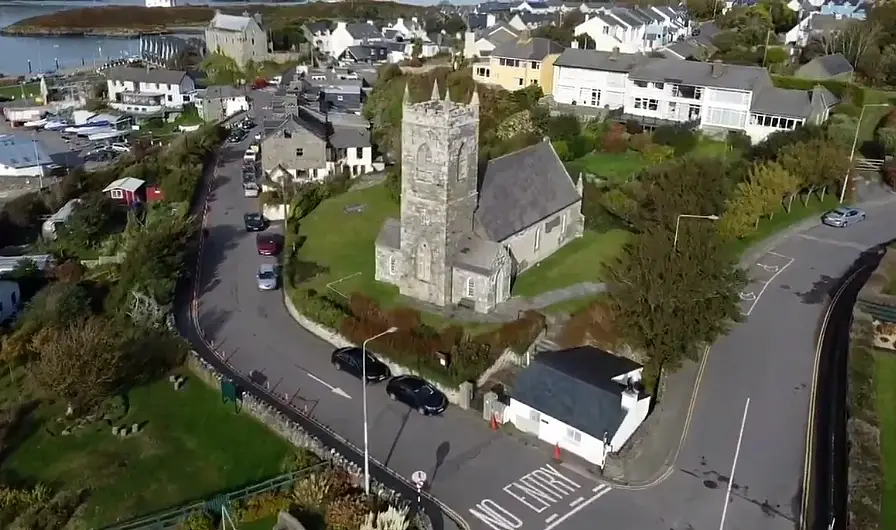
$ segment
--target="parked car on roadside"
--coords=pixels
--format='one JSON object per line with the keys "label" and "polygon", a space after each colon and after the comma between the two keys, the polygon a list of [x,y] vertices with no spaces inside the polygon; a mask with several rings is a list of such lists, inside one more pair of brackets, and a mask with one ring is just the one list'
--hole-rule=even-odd
{"label": "parked car on roadside", "polygon": [[360,379],[365,370],[367,382],[379,382],[389,378],[391,376],[391,372],[387,366],[368,352],[366,352],[366,366],[362,365],[362,360],[365,356],[362,348],[354,347],[346,347],[335,350],[331,356],[331,361],[334,367],[338,370],[344,371]]}
{"label": "parked car on roadside", "polygon": [[840,207],[825,213],[822,219],[823,224],[834,227],[838,227],[842,228],[865,220],[866,216],[865,212],[855,208],[844,207]]}
{"label": "parked car on roadside", "polygon": [[256,239],[256,243],[258,254],[266,256],[276,256],[279,252],[280,248],[279,241],[274,234],[259,234]]}
{"label": "parked car on roadside", "polygon": [[257,212],[252,212],[244,214],[244,223],[246,230],[250,232],[257,231],[263,231],[266,226],[265,220],[262,214]]}
{"label": "parked car on roadside", "polygon": [[447,408],[448,402],[447,397],[430,383],[419,377],[410,375],[402,375],[391,378],[386,387],[386,392],[390,399],[403,403],[416,410],[422,415],[439,415]]}
{"label": "parked car on roadside", "polygon": [[278,285],[278,278],[276,265],[268,263],[264,263],[259,266],[257,274],[257,285],[259,290],[267,291],[276,289]]}

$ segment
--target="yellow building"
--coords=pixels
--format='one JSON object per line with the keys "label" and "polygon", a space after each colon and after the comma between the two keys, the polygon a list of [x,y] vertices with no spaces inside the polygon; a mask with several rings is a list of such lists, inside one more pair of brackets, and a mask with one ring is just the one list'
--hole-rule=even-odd
{"label": "yellow building", "polygon": [[488,57],[477,61],[473,65],[473,78],[476,82],[497,85],[509,91],[518,90],[533,85],[539,85],[545,95],[551,94],[553,87],[553,63],[565,49],[562,45],[545,38],[534,38],[524,37],[518,40],[501,44],[494,49]]}

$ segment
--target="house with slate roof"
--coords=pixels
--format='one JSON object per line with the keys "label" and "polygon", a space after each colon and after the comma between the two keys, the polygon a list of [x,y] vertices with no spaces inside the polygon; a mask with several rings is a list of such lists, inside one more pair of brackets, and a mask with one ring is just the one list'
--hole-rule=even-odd
{"label": "house with slate roof", "polygon": [[582,182],[574,182],[548,140],[489,161],[480,175],[478,151],[479,125],[479,97],[475,91],[469,104],[450,101],[447,91],[443,100],[435,83],[430,100],[411,104],[406,88],[403,105],[402,134],[401,216],[384,222],[375,244],[376,280],[397,286],[401,294],[440,307],[461,306],[485,314],[509,299],[512,281],[516,275],[541,261],[583,234]]}
{"label": "house with slate roof", "polygon": [[575,36],[587,36],[586,48],[601,51],[610,51],[617,48],[624,53],[646,52],[685,38],[692,32],[691,22],[686,13],[667,6],[651,6],[646,8],[636,7],[631,8],[613,7],[589,12],[586,16],[586,20],[574,29]]}
{"label": "house with slate roof", "polygon": [[380,43],[385,40],[381,31],[376,27],[372,21],[357,23],[348,23],[344,21],[340,21],[336,23],[336,28],[332,30],[330,37],[330,52],[333,57],[340,57],[350,46],[359,46]]}
{"label": "house with slate roof", "polygon": [[820,84],[811,90],[784,89],[775,87],[767,70],[762,67],[690,61],[672,58],[656,58],[638,54],[568,49],[554,63],[553,102],[575,108],[581,106],[613,111],[620,121],[634,120],[649,128],[665,125],[689,123],[710,134],[724,134],[731,130],[744,132],[756,143],[775,131],[790,130],[807,123],[820,124],[826,121],[839,99]]}
{"label": "house with slate roof", "polygon": [[589,346],[564,350],[540,352],[516,378],[509,393],[509,406],[505,409],[503,420],[547,443],[574,454],[595,465],[603,467],[607,456],[620,450],[646,418],[650,410],[650,396],[645,393],[642,384],[643,367],[638,363]]}
{"label": "house with slate roof", "polygon": [[133,115],[161,115],[171,111],[179,111],[183,109],[184,104],[194,103],[193,96],[195,89],[195,82],[185,71],[161,69],[140,68],[121,66],[108,70],[106,74],[107,96],[110,108]]}
{"label": "house with slate roof", "polygon": [[487,58],[474,62],[472,68],[474,81],[499,86],[509,91],[517,90],[534,85],[541,86],[544,94],[551,94],[553,82],[553,63],[565,47],[546,38],[523,38],[519,40],[507,42],[496,47]]}
{"label": "house with slate roof", "polygon": [[488,57],[496,47],[502,44],[515,41],[519,39],[523,32],[506,22],[500,22],[481,30],[472,31],[467,30],[464,35],[464,47],[463,52],[465,58],[472,59],[478,57]]}
{"label": "house with slate roof", "polygon": [[794,75],[801,78],[819,80],[842,80],[846,81],[851,79],[854,72],[854,69],[850,62],[840,53],[836,53],[817,57],[797,69]]}
{"label": "house with slate roof", "polygon": [[267,34],[262,27],[262,19],[260,13],[250,16],[248,12],[244,12],[242,16],[228,15],[216,10],[214,17],[209,23],[205,30],[205,36],[206,46],[209,53],[218,53],[233,58],[241,68],[250,61],[261,62],[268,58],[268,39]]}

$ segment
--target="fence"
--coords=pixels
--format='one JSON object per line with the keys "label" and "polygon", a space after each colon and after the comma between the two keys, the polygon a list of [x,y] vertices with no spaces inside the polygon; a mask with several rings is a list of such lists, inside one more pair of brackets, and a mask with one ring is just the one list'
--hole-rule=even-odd
{"label": "fence", "polygon": [[875,159],[857,158],[854,162],[854,167],[857,171],[861,171],[878,172],[882,171],[884,163],[884,159]]}
{"label": "fence", "polygon": [[862,300],[858,300],[857,305],[859,309],[873,317],[874,319],[886,322],[896,322],[896,307],[888,305]]}
{"label": "fence", "polygon": [[92,260],[81,260],[82,265],[87,268],[92,268],[103,265],[108,264],[117,264],[123,262],[125,256],[124,253],[112,256],[101,256],[96,259]]}
{"label": "fence", "polygon": [[163,530],[175,528],[187,517],[200,511],[212,516],[220,514],[222,507],[230,507],[237,502],[267,492],[291,486],[301,478],[310,473],[324,469],[333,465],[328,460],[310,467],[290,473],[278,476],[242,489],[220,495],[204,501],[200,501],[162,512],[146,516],[123,523],[108,527],[104,530]]}

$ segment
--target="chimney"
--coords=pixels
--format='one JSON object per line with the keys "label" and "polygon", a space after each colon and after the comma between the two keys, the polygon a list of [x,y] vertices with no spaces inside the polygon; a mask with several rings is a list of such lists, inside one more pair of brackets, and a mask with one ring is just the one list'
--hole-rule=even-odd
{"label": "chimney", "polygon": [[262,21],[262,14],[257,12],[253,15],[253,17],[254,19],[259,26],[261,26],[263,22]]}
{"label": "chimney", "polygon": [[618,60],[620,54],[620,50],[618,47],[614,47],[611,52],[609,58],[614,61]]}
{"label": "chimney", "polygon": [[579,47],[579,44],[577,40],[573,40],[571,44],[571,48],[576,49],[580,48]]}
{"label": "chimney", "polygon": [[346,27],[346,22],[344,21],[339,21],[338,20],[336,29],[345,29]]}
{"label": "chimney", "polygon": [[711,66],[711,74],[712,78],[718,78],[722,76],[724,72],[724,64],[719,60],[714,60]]}

